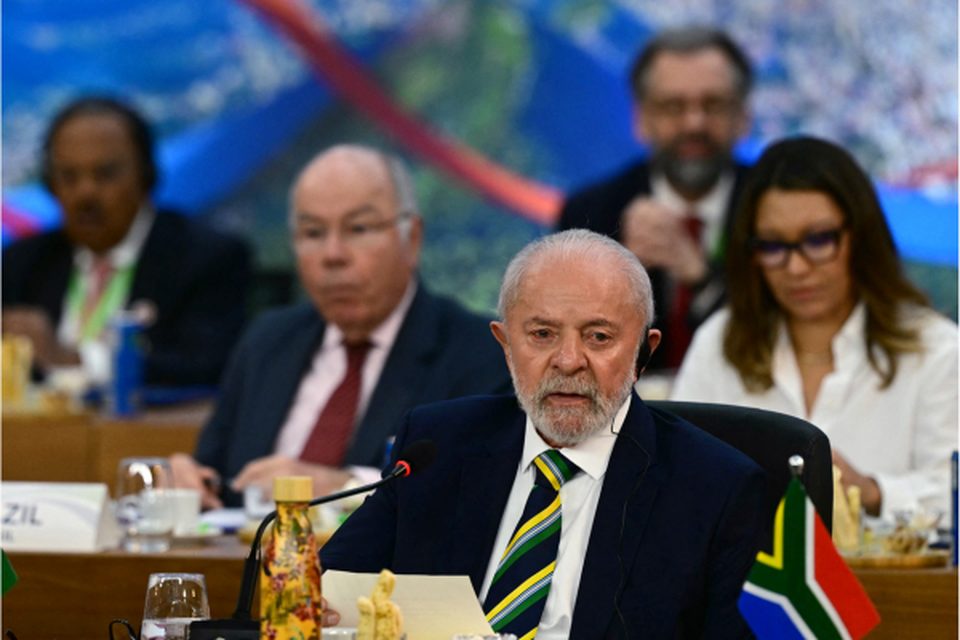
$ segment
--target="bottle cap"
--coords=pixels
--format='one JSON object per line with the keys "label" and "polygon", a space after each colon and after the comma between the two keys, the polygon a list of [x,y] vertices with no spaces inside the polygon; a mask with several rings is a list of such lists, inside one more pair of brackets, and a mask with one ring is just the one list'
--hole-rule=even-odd
{"label": "bottle cap", "polygon": [[312,498],[312,478],[307,476],[295,476],[291,477],[278,477],[274,479],[274,487],[273,494],[275,502],[309,502]]}

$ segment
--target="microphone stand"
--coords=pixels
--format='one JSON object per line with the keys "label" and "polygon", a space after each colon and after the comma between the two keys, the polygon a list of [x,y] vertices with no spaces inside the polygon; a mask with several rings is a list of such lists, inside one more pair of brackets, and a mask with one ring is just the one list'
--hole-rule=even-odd
{"label": "microphone stand", "polygon": [[[215,620],[201,620],[190,623],[190,636],[195,640],[259,640],[260,625],[258,621],[252,619],[251,612],[261,562],[260,540],[268,524],[277,517],[277,511],[272,511],[261,522],[257,530],[249,552],[244,562],[244,570],[236,610],[231,618]],[[307,506],[314,506],[373,490],[402,477],[418,473],[431,465],[436,454],[436,445],[432,441],[422,440],[414,443],[403,452],[393,468],[387,476],[376,482],[315,499],[309,502]]]}
{"label": "microphone stand", "polygon": [[[250,550],[244,561],[243,575],[236,610],[232,616],[232,620],[251,620],[251,613],[256,583],[258,578],[261,558],[260,547],[261,538],[268,525],[278,516],[275,509],[264,517],[259,526],[252,542]],[[396,465],[389,475],[376,482],[325,496],[313,500],[308,503],[309,507],[316,506],[376,489],[397,479],[410,474],[410,467],[408,463],[401,460]]]}

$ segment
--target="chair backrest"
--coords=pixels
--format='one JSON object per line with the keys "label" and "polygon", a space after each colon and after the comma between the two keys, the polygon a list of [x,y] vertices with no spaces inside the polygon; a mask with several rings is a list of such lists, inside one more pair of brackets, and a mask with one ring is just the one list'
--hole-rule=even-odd
{"label": "chair backrest", "polygon": [[805,459],[801,478],[806,490],[828,531],[832,531],[833,491],[832,456],[828,438],[820,429],[803,419],[771,411],[721,404],[668,401],[647,401],[648,406],[675,414],[739,450],[754,460],[765,471],[767,483],[764,507],[764,518],[769,533],[764,549],[772,552],[773,524],[777,508],[792,477],[788,459],[796,453]]}

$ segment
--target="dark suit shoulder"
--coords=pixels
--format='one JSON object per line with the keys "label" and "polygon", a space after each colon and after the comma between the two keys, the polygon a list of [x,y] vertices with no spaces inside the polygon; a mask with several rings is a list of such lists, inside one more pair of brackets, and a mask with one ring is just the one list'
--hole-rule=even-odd
{"label": "dark suit shoulder", "polygon": [[516,399],[513,395],[486,395],[465,397],[417,406],[410,410],[407,421],[410,440],[428,437],[438,442],[449,441],[458,447],[476,441],[489,441],[499,430],[509,430],[513,426],[512,421],[523,416]]}
{"label": "dark suit shoulder", "polygon": [[635,162],[607,179],[587,186],[571,193],[565,201],[558,224],[558,231],[573,228],[586,228],[615,238],[619,237],[619,225],[622,211],[631,200],[641,193],[649,193],[650,189],[649,165],[645,162]]}
{"label": "dark suit shoulder", "polygon": [[263,312],[254,319],[244,333],[242,340],[243,344],[252,343],[267,349],[271,345],[283,340],[289,335],[303,331],[313,330],[324,324],[315,308],[309,301],[276,309],[271,309]]}
{"label": "dark suit shoulder", "polygon": [[8,245],[3,251],[4,260],[9,256],[15,257],[30,256],[51,247],[56,248],[60,247],[69,249],[70,245],[62,231],[58,230],[54,230],[22,238],[15,241]]}
{"label": "dark suit shoulder", "polygon": [[46,260],[52,255],[72,254],[71,246],[65,235],[59,230],[54,230],[20,239],[10,244],[3,250],[2,258],[4,273],[9,269],[16,271],[25,268],[29,267]]}
{"label": "dark suit shoulder", "polygon": [[58,283],[62,280],[62,288],[66,287],[66,280],[72,264],[72,251],[71,246],[65,235],[59,229],[21,239],[8,245],[2,252],[2,295],[3,305],[26,304],[41,304],[45,292],[56,298],[58,305],[63,293],[60,283],[55,287],[56,291],[46,292],[53,282]]}
{"label": "dark suit shoulder", "polygon": [[458,340],[473,339],[480,336],[493,338],[488,325],[493,318],[483,316],[470,311],[453,299],[432,294],[424,291],[436,311],[439,321],[440,328]]}
{"label": "dark suit shoulder", "polygon": [[249,244],[243,239],[233,234],[217,230],[203,222],[172,211],[164,211],[157,212],[152,232],[165,239],[175,237],[178,250],[199,251],[209,259],[214,257],[221,258],[224,254],[231,255],[243,255],[245,260],[250,252]]}

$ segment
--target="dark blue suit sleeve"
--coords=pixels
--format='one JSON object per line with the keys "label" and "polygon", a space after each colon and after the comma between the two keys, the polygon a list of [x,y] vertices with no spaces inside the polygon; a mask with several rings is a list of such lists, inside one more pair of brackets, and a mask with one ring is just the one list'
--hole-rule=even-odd
{"label": "dark blue suit sleeve", "polygon": [[708,589],[703,638],[708,639],[744,639],[755,638],[738,610],[737,603],[744,583],[756,559],[757,552],[760,548],[763,528],[760,523],[765,486],[763,472],[756,467],[751,473],[740,476],[731,491],[710,547],[710,564],[708,568]]}
{"label": "dark blue suit sleeve", "polygon": [[244,380],[248,377],[246,373],[251,363],[252,346],[249,339],[244,339],[237,347],[231,356],[220,385],[220,390],[214,412],[200,433],[195,447],[194,456],[199,463],[215,468],[222,477],[226,477],[227,471],[225,464],[228,447],[235,437],[234,428],[238,421],[239,405],[244,393]]}

